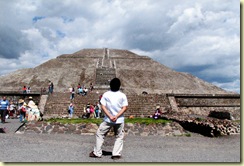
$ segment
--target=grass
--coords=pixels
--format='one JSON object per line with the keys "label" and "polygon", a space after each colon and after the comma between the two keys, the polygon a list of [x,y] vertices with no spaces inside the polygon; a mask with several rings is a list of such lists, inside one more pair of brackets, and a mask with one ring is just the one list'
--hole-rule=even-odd
{"label": "grass", "polygon": [[184,136],[189,137],[191,137],[191,134],[190,133],[186,133],[185,135],[184,133]]}
{"label": "grass", "polygon": [[152,124],[164,124],[172,122],[173,121],[162,119],[157,119],[157,120],[150,118],[134,118],[130,119],[125,119],[125,123],[133,123],[134,125],[134,123],[147,124],[145,125]]}
{"label": "grass", "polygon": [[[62,119],[57,118],[53,119],[45,120],[48,122],[59,122],[63,124],[71,124],[88,123],[92,123],[99,124],[104,120],[102,119],[83,119],[79,118],[75,119]],[[130,123],[134,124],[136,123],[149,125],[147,124],[163,124],[173,122],[169,120],[159,119],[156,120],[151,118],[139,118],[127,119],[126,117],[125,122],[126,123]]]}
{"label": "grass", "polygon": [[240,123],[240,120],[233,120],[233,122]]}
{"label": "grass", "polygon": [[205,119],[197,117],[196,120],[201,122],[202,121]]}

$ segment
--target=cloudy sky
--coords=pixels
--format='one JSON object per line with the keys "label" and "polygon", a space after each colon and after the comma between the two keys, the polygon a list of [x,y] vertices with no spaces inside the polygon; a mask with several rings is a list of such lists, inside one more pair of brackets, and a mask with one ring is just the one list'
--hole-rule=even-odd
{"label": "cloudy sky", "polygon": [[14,0],[0,0],[0,60],[1,64],[0,69],[0,75],[4,75],[21,68],[31,68],[39,65],[62,54],[73,53],[84,48],[107,48],[126,49],[134,52],[140,55],[146,55],[168,67],[180,72],[187,72],[204,80],[214,84],[226,90],[240,93],[240,1],[236,0],[127,0]]}

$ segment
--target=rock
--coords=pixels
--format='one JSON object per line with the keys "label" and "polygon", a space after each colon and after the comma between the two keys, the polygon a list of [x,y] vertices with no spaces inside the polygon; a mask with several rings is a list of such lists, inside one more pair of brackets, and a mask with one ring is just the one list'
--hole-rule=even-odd
{"label": "rock", "polygon": [[179,130],[175,130],[174,132],[173,130],[173,135],[176,136],[181,136],[182,134]]}
{"label": "rock", "polygon": [[24,131],[16,131],[18,132],[14,132],[17,134],[24,134]]}

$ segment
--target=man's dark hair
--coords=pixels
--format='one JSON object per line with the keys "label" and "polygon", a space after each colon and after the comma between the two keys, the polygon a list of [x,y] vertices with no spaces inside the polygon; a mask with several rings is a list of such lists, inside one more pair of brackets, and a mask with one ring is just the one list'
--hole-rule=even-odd
{"label": "man's dark hair", "polygon": [[119,79],[117,78],[113,78],[110,82],[110,87],[111,91],[115,92],[119,90],[121,85],[121,83]]}

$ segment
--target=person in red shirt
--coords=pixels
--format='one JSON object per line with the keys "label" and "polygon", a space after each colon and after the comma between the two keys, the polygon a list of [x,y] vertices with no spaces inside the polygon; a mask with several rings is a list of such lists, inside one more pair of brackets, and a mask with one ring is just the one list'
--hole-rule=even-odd
{"label": "person in red shirt", "polygon": [[23,86],[22,91],[23,89],[23,94],[26,94],[27,93],[27,89],[26,86]]}

